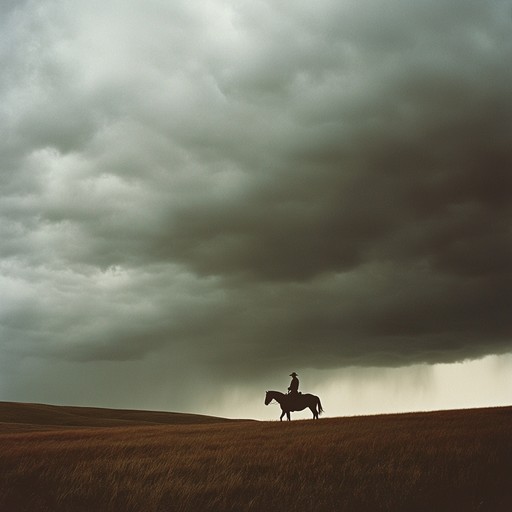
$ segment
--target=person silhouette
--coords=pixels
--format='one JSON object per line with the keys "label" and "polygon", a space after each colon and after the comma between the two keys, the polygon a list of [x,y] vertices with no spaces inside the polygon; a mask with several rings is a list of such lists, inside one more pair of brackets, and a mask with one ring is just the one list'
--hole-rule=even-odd
{"label": "person silhouette", "polygon": [[299,383],[299,379],[296,377],[298,376],[295,372],[291,372],[293,373],[289,375],[293,378],[288,389],[289,394],[293,395],[297,395],[298,393]]}

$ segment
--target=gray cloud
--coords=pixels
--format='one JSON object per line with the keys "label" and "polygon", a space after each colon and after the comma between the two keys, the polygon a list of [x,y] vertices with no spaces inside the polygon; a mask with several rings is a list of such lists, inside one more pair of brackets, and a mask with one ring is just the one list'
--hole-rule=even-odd
{"label": "gray cloud", "polygon": [[289,3],[216,1],[200,7],[188,2],[64,2],[55,0],[2,3],[0,119],[4,136],[0,142],[0,276],[2,292],[0,311],[0,348],[9,362],[36,357],[43,376],[53,364],[141,363],[147,376],[158,353],[183,379],[183,362],[219,379],[307,366],[319,368],[451,361],[511,351],[511,153],[512,19],[509,1],[392,1]]}

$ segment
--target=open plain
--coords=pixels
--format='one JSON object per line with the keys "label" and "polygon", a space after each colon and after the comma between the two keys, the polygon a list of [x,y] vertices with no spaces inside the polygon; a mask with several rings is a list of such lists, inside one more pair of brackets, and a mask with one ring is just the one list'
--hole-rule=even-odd
{"label": "open plain", "polygon": [[512,510],[512,407],[305,420],[288,422],[236,420],[172,413],[59,407],[29,404],[0,403],[0,510],[16,512],[97,512],[272,511],[505,511]]}

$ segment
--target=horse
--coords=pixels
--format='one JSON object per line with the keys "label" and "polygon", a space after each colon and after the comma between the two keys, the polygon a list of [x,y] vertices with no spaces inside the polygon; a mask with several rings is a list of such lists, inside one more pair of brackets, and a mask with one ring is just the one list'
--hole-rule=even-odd
{"label": "horse", "polygon": [[313,414],[313,419],[318,419],[319,415],[324,412],[319,397],[311,394],[285,394],[278,391],[266,391],[265,405],[268,405],[272,400],[276,400],[280,405],[282,412],[279,420],[282,421],[285,413],[289,422],[290,420],[290,411],[300,411],[309,408]]}

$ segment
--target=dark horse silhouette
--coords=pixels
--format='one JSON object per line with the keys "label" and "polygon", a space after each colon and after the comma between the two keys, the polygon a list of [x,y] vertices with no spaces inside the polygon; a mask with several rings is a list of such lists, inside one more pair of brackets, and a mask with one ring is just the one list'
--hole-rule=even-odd
{"label": "dark horse silhouette", "polygon": [[268,405],[272,400],[276,400],[280,405],[282,412],[280,418],[281,422],[285,413],[289,422],[290,420],[290,411],[300,411],[309,408],[313,414],[313,419],[318,419],[319,415],[324,412],[319,397],[311,394],[285,394],[278,391],[266,391],[265,405]]}

